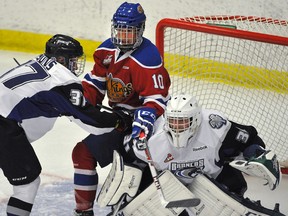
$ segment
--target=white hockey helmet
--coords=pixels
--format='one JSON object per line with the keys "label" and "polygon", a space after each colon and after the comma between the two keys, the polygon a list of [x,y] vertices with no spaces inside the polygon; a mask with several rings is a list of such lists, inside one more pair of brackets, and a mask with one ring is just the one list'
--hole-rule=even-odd
{"label": "white hockey helmet", "polygon": [[189,139],[195,136],[201,123],[202,118],[201,117],[201,108],[198,103],[195,97],[188,95],[181,94],[173,97],[171,99],[168,103],[166,109],[164,116],[165,118],[165,122],[164,129],[168,132],[170,137],[173,144],[176,148],[182,148],[187,146]]}

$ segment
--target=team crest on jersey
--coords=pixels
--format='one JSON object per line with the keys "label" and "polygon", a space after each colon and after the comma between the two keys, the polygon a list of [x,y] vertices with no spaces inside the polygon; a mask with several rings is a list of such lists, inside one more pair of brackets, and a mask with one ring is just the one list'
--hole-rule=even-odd
{"label": "team crest on jersey", "polygon": [[132,83],[125,84],[122,80],[118,78],[114,78],[112,74],[110,72],[106,78],[107,88],[107,94],[110,101],[113,102],[117,103],[121,102],[131,95],[131,94],[133,90]]}
{"label": "team crest on jersey", "polygon": [[166,159],[165,158],[164,163],[168,163],[168,162],[173,160],[174,158],[171,153],[168,153]]}
{"label": "team crest on jersey", "polygon": [[187,162],[172,162],[170,165],[170,169],[173,174],[181,178],[194,178],[199,172],[200,174],[205,167],[204,164],[204,159],[199,159],[199,160]]}
{"label": "team crest on jersey", "polygon": [[203,173],[201,168],[197,167],[188,167],[190,168],[185,168],[178,170],[176,170],[173,174],[178,177],[183,178],[195,178],[198,174]]}
{"label": "team crest on jersey", "polygon": [[227,124],[227,121],[220,116],[216,114],[210,114],[209,117],[209,123],[212,128],[220,129],[222,126]]}
{"label": "team crest on jersey", "polygon": [[103,65],[109,65],[111,63],[113,55],[107,55],[103,61]]}

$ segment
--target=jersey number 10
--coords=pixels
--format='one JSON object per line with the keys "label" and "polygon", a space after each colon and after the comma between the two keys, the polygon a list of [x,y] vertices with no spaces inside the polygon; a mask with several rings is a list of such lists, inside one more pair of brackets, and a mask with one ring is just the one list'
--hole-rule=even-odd
{"label": "jersey number 10", "polygon": [[163,76],[161,74],[155,75],[157,74],[153,74],[152,77],[154,84],[154,88],[160,89],[164,89],[164,87]]}

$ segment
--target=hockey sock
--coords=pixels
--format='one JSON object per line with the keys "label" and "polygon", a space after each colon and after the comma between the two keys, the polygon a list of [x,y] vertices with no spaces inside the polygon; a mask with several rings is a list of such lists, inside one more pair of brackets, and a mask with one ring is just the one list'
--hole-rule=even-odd
{"label": "hockey sock", "polygon": [[74,165],[74,186],[75,192],[76,210],[84,210],[93,209],[93,206],[96,194],[97,187],[98,181],[98,175],[96,171],[96,161],[92,155],[89,151],[84,143],[80,142],[75,146],[73,150],[72,157]]}
{"label": "hockey sock", "polygon": [[11,197],[8,202],[7,209],[7,216],[29,216],[31,212],[33,205],[33,204],[25,202],[14,197]]}
{"label": "hockey sock", "polygon": [[37,177],[34,181],[28,184],[16,186],[13,186],[13,189],[14,193],[10,198],[7,205],[7,216],[29,216],[31,212],[37,191],[40,184],[40,177]]}

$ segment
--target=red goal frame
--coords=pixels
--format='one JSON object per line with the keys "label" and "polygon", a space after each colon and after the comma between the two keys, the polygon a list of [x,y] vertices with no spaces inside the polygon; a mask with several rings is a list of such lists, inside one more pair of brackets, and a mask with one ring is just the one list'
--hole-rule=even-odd
{"label": "red goal frame", "polygon": [[[250,40],[255,40],[256,35],[258,39],[256,41],[281,45],[288,46],[288,38],[286,37],[271,35],[260,33],[241,30],[232,29],[209,25],[200,23],[183,21],[183,19],[178,19],[164,18],[157,23],[156,30],[156,44],[162,57],[164,56],[164,32],[166,27],[170,27],[206,33],[230,37],[239,38]],[[259,22],[265,21],[269,23],[273,21],[274,24],[283,24],[287,25],[286,21],[275,20],[263,18],[258,18]],[[227,16],[222,19],[229,19],[235,16]],[[195,20],[205,18],[203,17],[195,17]],[[244,16],[236,16],[237,17],[243,19]],[[244,18],[248,19],[252,17],[244,17]],[[210,19],[213,20],[213,17]]]}
{"label": "red goal frame", "polygon": [[[214,25],[209,25],[201,22],[204,20],[207,21],[220,21],[229,20],[250,21],[262,23],[267,23],[282,26],[288,26],[288,21],[262,17],[248,16],[211,16],[207,17],[203,16],[196,16],[189,18],[189,17],[177,19],[165,18],[159,21],[156,27],[156,40],[155,38],[156,45],[164,61],[164,39],[165,27],[173,28],[211,34],[230,37],[249,40],[280,45],[284,46],[288,46],[288,36],[280,36],[262,33],[237,29],[229,28],[225,28],[220,26]],[[288,174],[288,167],[282,168],[282,173]]]}

